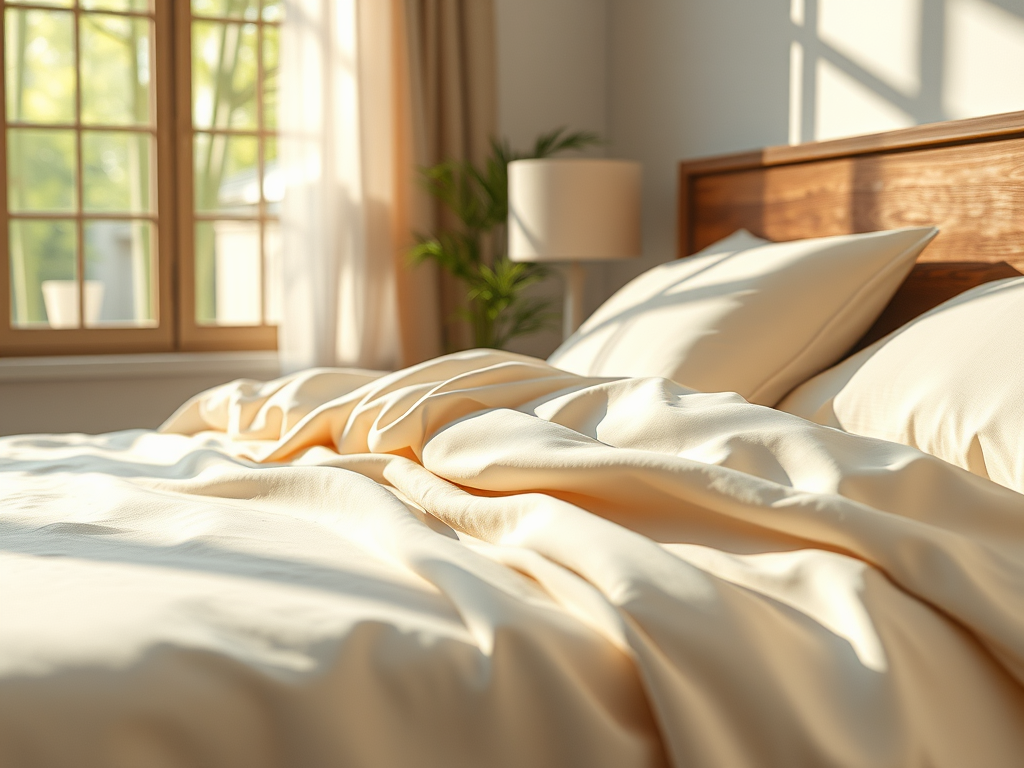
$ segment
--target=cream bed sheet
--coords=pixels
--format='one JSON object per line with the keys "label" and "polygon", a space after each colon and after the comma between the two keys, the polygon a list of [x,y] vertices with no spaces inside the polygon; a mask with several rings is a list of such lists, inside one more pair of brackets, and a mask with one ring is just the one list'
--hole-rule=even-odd
{"label": "cream bed sheet", "polygon": [[1024,496],[904,446],[842,433],[724,394],[699,394],[662,379],[585,379],[516,354],[476,351],[449,356],[382,377],[346,371],[313,370],[270,383],[236,382],[188,402],[159,433],[136,431],[100,436],[32,436],[0,439],[0,766],[37,766],[798,766],[1019,766],[1024,742]]}

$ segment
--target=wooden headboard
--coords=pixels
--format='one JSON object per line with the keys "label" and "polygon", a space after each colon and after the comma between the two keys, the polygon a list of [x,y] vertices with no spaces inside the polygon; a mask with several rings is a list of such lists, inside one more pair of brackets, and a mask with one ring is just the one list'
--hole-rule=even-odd
{"label": "wooden headboard", "polygon": [[680,164],[678,253],[682,258],[742,227],[769,240],[780,241],[932,224],[940,228],[940,234],[922,253],[915,268],[873,328],[857,347],[865,345],[945,300],[980,283],[1024,273],[1024,111],[923,126],[879,134],[686,161]]}

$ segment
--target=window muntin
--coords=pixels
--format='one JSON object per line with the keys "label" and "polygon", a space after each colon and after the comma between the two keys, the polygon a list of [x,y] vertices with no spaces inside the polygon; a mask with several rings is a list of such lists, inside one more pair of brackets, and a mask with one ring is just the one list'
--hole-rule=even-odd
{"label": "window muntin", "polygon": [[191,59],[192,173],[194,319],[196,336],[218,326],[247,326],[269,328],[276,322],[276,302],[269,296],[279,255],[278,210],[282,192],[276,150],[277,79],[280,3],[255,0],[191,0]]}
{"label": "window muntin", "polygon": [[4,2],[6,239],[9,326],[18,330],[154,328],[158,325],[157,258],[156,130],[153,79],[155,16],[147,2],[48,0],[44,2]]}

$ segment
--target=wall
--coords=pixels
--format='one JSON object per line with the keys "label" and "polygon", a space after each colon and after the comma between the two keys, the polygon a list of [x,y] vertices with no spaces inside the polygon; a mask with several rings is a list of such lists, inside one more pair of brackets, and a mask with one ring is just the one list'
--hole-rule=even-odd
{"label": "wall", "polygon": [[186,377],[173,379],[129,378],[60,381],[56,380],[0,383],[0,435],[35,433],[68,432],[97,433],[134,428],[156,428],[179,406],[194,394],[222,382],[216,377]]}
{"label": "wall", "polygon": [[608,122],[607,84],[608,72],[608,0],[495,0],[498,68],[498,116],[500,133],[521,149],[527,149],[538,134],[559,126],[593,130],[607,136]]}
{"label": "wall", "polygon": [[644,268],[674,257],[676,164],[682,158],[878,131],[916,124],[1024,109],[1024,0],[611,0],[608,11],[609,59],[608,120],[612,155],[640,160],[644,165],[644,259],[614,268],[605,285],[606,295]]}
{"label": "wall", "polygon": [[788,35],[788,0],[734,0],[613,0],[610,15],[610,128],[615,155],[640,160],[644,167],[644,255],[642,261],[616,266],[607,286],[609,293],[637,273],[675,256],[676,164],[681,158],[786,142],[787,134],[788,44],[778,44]]}
{"label": "wall", "polygon": [[192,395],[214,386],[239,378],[270,379],[279,375],[280,369],[276,354],[263,352],[230,352],[222,353],[135,355],[0,360],[0,435],[51,432],[73,432],[96,433],[133,428],[155,428]]}
{"label": "wall", "polygon": [[[573,130],[591,130],[609,138],[608,72],[609,56],[609,0],[495,0],[497,36],[499,132],[521,150],[529,149],[538,134],[563,126]],[[512,349],[545,358],[561,340],[560,331],[556,328],[513,342]],[[586,308],[588,312],[596,308],[606,295],[606,276],[600,265],[589,268]],[[533,293],[557,303],[562,299],[562,281],[555,276]],[[604,155],[608,147],[598,147],[587,152],[593,155]]]}

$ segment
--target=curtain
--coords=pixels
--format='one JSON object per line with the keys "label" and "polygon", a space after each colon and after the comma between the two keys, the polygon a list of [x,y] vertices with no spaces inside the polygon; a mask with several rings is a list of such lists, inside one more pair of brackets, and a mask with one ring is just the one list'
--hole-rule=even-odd
{"label": "curtain", "polygon": [[281,41],[280,156],[286,187],[281,213],[283,257],[281,280],[283,311],[278,340],[285,370],[316,366],[351,366],[388,369],[419,362],[458,344],[457,330],[447,322],[462,293],[429,264],[411,267],[406,256],[416,232],[430,232],[439,221],[438,213],[417,180],[417,167],[447,159],[481,159],[496,122],[493,0],[290,0]]}

